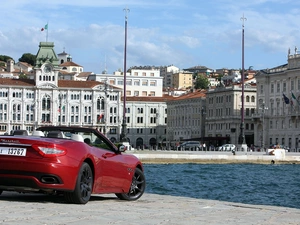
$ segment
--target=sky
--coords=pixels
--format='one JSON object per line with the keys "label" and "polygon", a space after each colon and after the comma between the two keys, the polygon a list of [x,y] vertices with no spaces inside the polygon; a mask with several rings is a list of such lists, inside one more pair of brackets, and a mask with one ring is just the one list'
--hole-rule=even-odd
{"label": "sky", "polygon": [[[39,0],[11,0],[1,2],[0,27],[0,55],[9,55],[16,61],[25,53],[37,54],[40,42],[54,42],[56,54],[67,52],[72,56],[73,62],[83,66],[85,72],[93,72],[98,74],[105,70],[110,74],[120,69],[124,70],[125,18],[127,14],[127,34],[126,69],[135,66],[164,66],[173,65],[182,69],[198,66],[203,66],[213,69],[238,69],[242,68],[242,33],[244,29],[244,69],[251,68],[255,70],[270,68],[287,63],[288,48],[294,55],[296,46],[300,48],[300,2],[293,0],[210,0],[130,0],[126,1],[116,0],[53,0],[49,1]],[[47,23],[48,30],[40,31]]]}

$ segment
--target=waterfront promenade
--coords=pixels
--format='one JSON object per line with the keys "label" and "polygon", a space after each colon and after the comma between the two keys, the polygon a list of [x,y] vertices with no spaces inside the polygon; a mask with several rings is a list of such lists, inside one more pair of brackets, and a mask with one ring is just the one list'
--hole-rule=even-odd
{"label": "waterfront promenade", "polygon": [[[14,192],[3,192],[0,198],[0,225],[17,225],[22,224],[29,225],[77,225],[81,224],[90,225],[98,224],[109,225],[119,224],[138,225],[220,225],[220,224],[233,225],[239,224],[244,225],[283,225],[287,224],[292,225],[300,225],[300,209],[294,208],[260,205],[254,205],[231,202],[164,195],[153,194],[147,193],[147,187],[146,192],[138,201],[121,201],[114,195],[93,195],[88,203],[84,205],[69,204],[65,202],[63,197],[38,194],[21,194]],[[189,162],[210,163],[240,163],[238,162],[271,163],[271,159],[278,163],[300,163],[300,153],[287,153],[284,160],[277,160],[274,156],[270,156],[259,152],[249,153],[237,152],[235,156],[230,152],[197,152],[158,151],[141,150],[137,151],[129,151],[125,154],[133,154],[140,158],[144,163],[185,163]]]}
{"label": "waterfront promenade", "polygon": [[21,224],[40,225],[78,225],[80,224],[91,225],[97,224],[106,225],[118,224],[135,225],[219,225],[223,224],[230,225],[259,225],[300,225],[300,209],[260,205],[250,205],[238,203],[227,202],[161,195],[151,194],[145,193],[138,201],[123,201],[119,200],[113,195],[94,195],[89,202],[85,205],[66,204],[62,197],[42,195],[22,194],[4,192],[0,197],[0,225],[17,225]]}
{"label": "waterfront promenade", "polygon": [[269,155],[264,152],[243,152],[239,151],[235,152],[235,156],[232,152],[216,151],[191,151],[157,150],[135,150],[131,151],[127,151],[126,154],[132,154],[136,156],[144,163],[261,163],[265,164],[276,163],[287,163],[300,164],[300,152],[287,152],[283,155]]}

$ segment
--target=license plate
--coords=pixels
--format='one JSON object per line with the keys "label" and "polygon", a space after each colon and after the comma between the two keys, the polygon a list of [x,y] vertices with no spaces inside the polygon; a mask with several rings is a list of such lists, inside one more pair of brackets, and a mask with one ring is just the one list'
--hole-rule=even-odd
{"label": "license plate", "polygon": [[0,147],[0,155],[5,155],[20,156],[26,156],[26,148],[22,148],[6,147]]}

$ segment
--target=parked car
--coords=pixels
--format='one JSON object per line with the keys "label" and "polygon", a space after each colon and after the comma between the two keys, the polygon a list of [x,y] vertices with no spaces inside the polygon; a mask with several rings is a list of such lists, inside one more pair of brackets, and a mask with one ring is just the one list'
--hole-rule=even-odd
{"label": "parked car", "polygon": [[273,144],[268,147],[271,149],[277,149],[275,148],[285,149],[287,152],[290,151],[290,148],[287,146],[277,144]]}
{"label": "parked car", "polygon": [[218,146],[218,151],[235,151],[236,150],[236,146],[233,144],[225,144],[223,145],[219,147]]}
{"label": "parked car", "polygon": [[198,150],[199,151],[201,147],[201,145],[199,141],[186,141],[188,142],[183,142],[183,143],[179,145],[179,150],[196,150],[194,151]]}
{"label": "parked car", "polygon": [[138,158],[130,154],[122,154],[126,149],[125,145],[116,146],[109,141],[102,133],[95,129],[79,127],[48,126],[50,127],[40,127],[30,135],[21,135],[17,132],[18,135],[8,135],[0,137],[0,196],[3,191],[30,192],[35,192],[49,194],[63,194],[67,202],[80,204],[84,204],[89,201],[91,194],[113,193],[119,198],[123,200],[137,200],[143,195],[146,183],[142,164]]}

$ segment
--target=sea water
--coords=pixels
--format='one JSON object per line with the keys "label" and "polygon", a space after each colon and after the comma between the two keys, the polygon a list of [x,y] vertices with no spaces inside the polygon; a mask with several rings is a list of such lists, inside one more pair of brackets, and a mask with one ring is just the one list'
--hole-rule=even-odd
{"label": "sea water", "polygon": [[203,199],[207,199],[258,205],[268,205],[300,208],[300,165],[298,164],[204,164],[144,164],[146,179],[147,183],[146,192],[164,195],[182,196]]}

